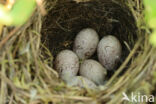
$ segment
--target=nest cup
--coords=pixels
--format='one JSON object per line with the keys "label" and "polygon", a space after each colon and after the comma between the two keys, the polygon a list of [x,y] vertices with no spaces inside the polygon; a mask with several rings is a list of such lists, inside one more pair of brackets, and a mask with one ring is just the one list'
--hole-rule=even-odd
{"label": "nest cup", "polygon": [[[73,1],[69,0],[60,0],[55,6],[54,8],[50,10],[43,23],[43,27],[42,32],[43,36],[43,40],[45,44],[50,50],[55,59],[56,56],[61,50],[68,49],[72,50],[73,46],[73,42],[76,36],[82,29],[87,28],[92,28],[97,31],[98,35],[99,35],[100,39],[104,36],[108,35],[112,35],[116,36],[119,40],[122,46],[122,56],[120,60],[120,62],[116,68],[117,69],[122,63],[128,55],[130,51],[128,48],[133,48],[134,45],[137,38],[137,29],[135,20],[130,10],[126,5],[121,2],[117,1],[105,0],[92,0],[88,2],[85,2],[77,3]],[[96,53],[90,58],[97,60],[97,53]],[[113,73],[114,72],[109,72],[108,74],[109,78]]]}
{"label": "nest cup", "polygon": [[[43,17],[40,10],[37,8],[32,17],[25,25],[19,28],[9,27],[4,27],[1,35],[0,36],[0,97],[0,104],[12,103],[19,104],[128,104],[134,102],[124,101],[122,100],[124,91],[129,96],[136,93],[140,95],[155,94],[155,89],[151,86],[155,86],[153,73],[155,73],[156,65],[156,50],[148,43],[149,37],[147,32],[148,28],[144,22],[142,0],[47,0],[45,5],[48,10],[48,14]],[[86,88],[82,89],[78,87],[70,87],[63,83],[58,76],[58,74],[53,66],[54,62],[53,61],[58,53],[62,50],[67,49],[72,49],[74,40],[77,34],[84,28],[92,28],[96,30],[99,35],[100,39],[104,36],[109,35],[114,35],[119,39],[122,45],[122,57],[116,71],[109,76],[108,77],[108,82],[104,86],[100,86],[99,89],[91,90]],[[96,53],[91,58],[98,60]],[[74,1],[88,1],[86,2],[81,2],[77,3]]]}

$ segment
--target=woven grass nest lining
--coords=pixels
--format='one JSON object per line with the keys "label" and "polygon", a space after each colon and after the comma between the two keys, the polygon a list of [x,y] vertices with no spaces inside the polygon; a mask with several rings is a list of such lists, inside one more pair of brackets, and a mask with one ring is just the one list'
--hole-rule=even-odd
{"label": "woven grass nest lining", "polygon": [[[141,91],[141,93],[145,93],[150,94],[152,89],[153,88],[146,83],[145,79],[150,76],[154,69],[156,69],[155,63],[156,58],[155,51],[148,43],[148,36],[143,33],[138,25],[132,16],[134,15],[125,3],[119,1],[111,0],[113,1],[101,0],[95,1],[77,4],[72,1],[65,0],[55,1],[56,0],[47,3],[53,4],[54,7],[49,12],[47,16],[42,19],[40,13],[36,12],[29,23],[28,23],[23,27],[19,29],[15,32],[13,37],[7,41],[7,42],[3,47],[0,52],[1,57],[0,58],[1,62],[0,67],[1,67],[0,72],[0,89],[1,87],[0,96],[0,103],[12,102],[16,104],[25,104],[38,103],[45,104],[52,103],[56,104],[61,103],[74,104],[85,103],[103,103],[116,104],[116,102],[123,103],[122,99],[122,92]],[[123,57],[122,62],[117,71],[113,75],[105,86],[102,87],[103,90],[91,91],[87,89],[83,89],[72,87],[67,87],[63,82],[59,80],[57,72],[53,68],[53,60],[58,52],[64,49],[71,49],[74,37],[79,31],[86,27],[90,27],[95,29],[99,34],[100,38],[105,35],[109,34],[114,35],[119,38],[122,43],[123,49]],[[1,37],[2,41],[9,32],[7,28],[5,28]],[[131,49],[130,53],[123,40],[127,43]],[[118,75],[125,69],[126,69],[125,73]],[[76,11],[81,9],[83,11]],[[93,58],[97,59],[95,56]]]}

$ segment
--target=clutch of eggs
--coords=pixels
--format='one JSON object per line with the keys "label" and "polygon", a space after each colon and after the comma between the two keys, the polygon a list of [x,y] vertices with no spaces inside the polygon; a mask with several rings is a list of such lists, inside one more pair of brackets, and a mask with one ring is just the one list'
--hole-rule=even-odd
{"label": "clutch of eggs", "polygon": [[[104,83],[105,77],[107,73],[107,70],[114,70],[118,63],[121,57],[122,52],[122,48],[120,43],[118,39],[114,36],[111,35],[105,36],[99,41],[99,37],[97,33],[94,29],[88,28],[81,30],[77,35],[75,39],[73,47],[73,51],[69,50],[64,50],[59,53],[56,57],[55,62],[55,67],[57,70],[60,76],[68,85],[72,86],[87,87],[92,89],[97,87],[96,84],[98,85],[102,85]],[[97,48],[97,54],[99,62],[96,61],[91,59],[87,59],[90,58],[95,52]],[[79,63],[79,59],[82,60],[83,60],[80,66]],[[78,72],[79,71],[81,76],[77,76]],[[87,86],[84,85],[86,84]]]}

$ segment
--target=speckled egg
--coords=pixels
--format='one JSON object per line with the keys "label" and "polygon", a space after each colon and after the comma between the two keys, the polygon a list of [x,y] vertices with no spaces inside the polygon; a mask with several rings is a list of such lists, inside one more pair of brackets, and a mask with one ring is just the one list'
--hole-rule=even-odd
{"label": "speckled egg", "polygon": [[107,73],[107,70],[98,62],[94,60],[90,59],[86,60],[81,64],[80,69],[80,75],[89,79],[90,80],[91,80],[95,83],[99,85],[105,84],[104,83],[105,77]]}
{"label": "speckled egg", "polygon": [[88,79],[84,77],[80,76],[74,76],[76,77],[72,77],[69,81],[68,79],[67,85],[70,86],[75,86],[83,88],[96,89],[97,87],[95,83]]}
{"label": "speckled egg", "polygon": [[56,56],[55,63],[55,67],[59,74],[61,78],[65,81],[68,81],[66,80],[70,79],[70,77],[75,76],[77,75],[79,68],[79,61],[78,56],[72,51],[68,50],[64,50],[62,51]]}
{"label": "speckled egg", "polygon": [[114,70],[116,67],[121,57],[122,51],[122,47],[119,40],[114,36],[110,35],[106,36],[104,36],[101,40],[98,45],[97,51],[99,62],[108,70]]}
{"label": "speckled egg", "polygon": [[96,51],[99,40],[99,37],[97,33],[94,29],[88,28],[81,30],[77,35],[74,42],[73,51],[77,54],[79,58],[83,60],[84,59],[90,58],[95,52]]}

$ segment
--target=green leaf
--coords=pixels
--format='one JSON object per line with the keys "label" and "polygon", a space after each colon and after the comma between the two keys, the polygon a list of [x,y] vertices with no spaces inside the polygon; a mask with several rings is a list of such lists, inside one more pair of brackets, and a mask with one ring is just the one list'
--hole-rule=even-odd
{"label": "green leaf", "polygon": [[0,5],[0,24],[2,24],[12,26],[18,26],[22,25],[29,19],[33,12],[36,6],[36,1],[34,0],[16,0],[15,4],[14,4],[12,9],[10,11],[6,10],[4,6],[2,5]]}
{"label": "green leaf", "polygon": [[29,18],[32,14],[32,13],[34,10],[36,6],[36,1],[34,0],[17,0],[14,5],[10,13],[10,14],[13,19],[12,25],[18,25],[16,26],[24,24]]}
{"label": "green leaf", "polygon": [[0,5],[0,22],[1,24],[10,25],[12,22],[13,21],[10,15],[9,16],[9,12],[3,7],[5,6]]}
{"label": "green leaf", "polygon": [[156,46],[156,31],[155,31],[151,34],[150,41],[154,46]]}
{"label": "green leaf", "polygon": [[151,43],[155,46],[156,46],[156,0],[144,0],[145,10],[145,19],[147,23],[154,31],[151,35],[150,40]]}

